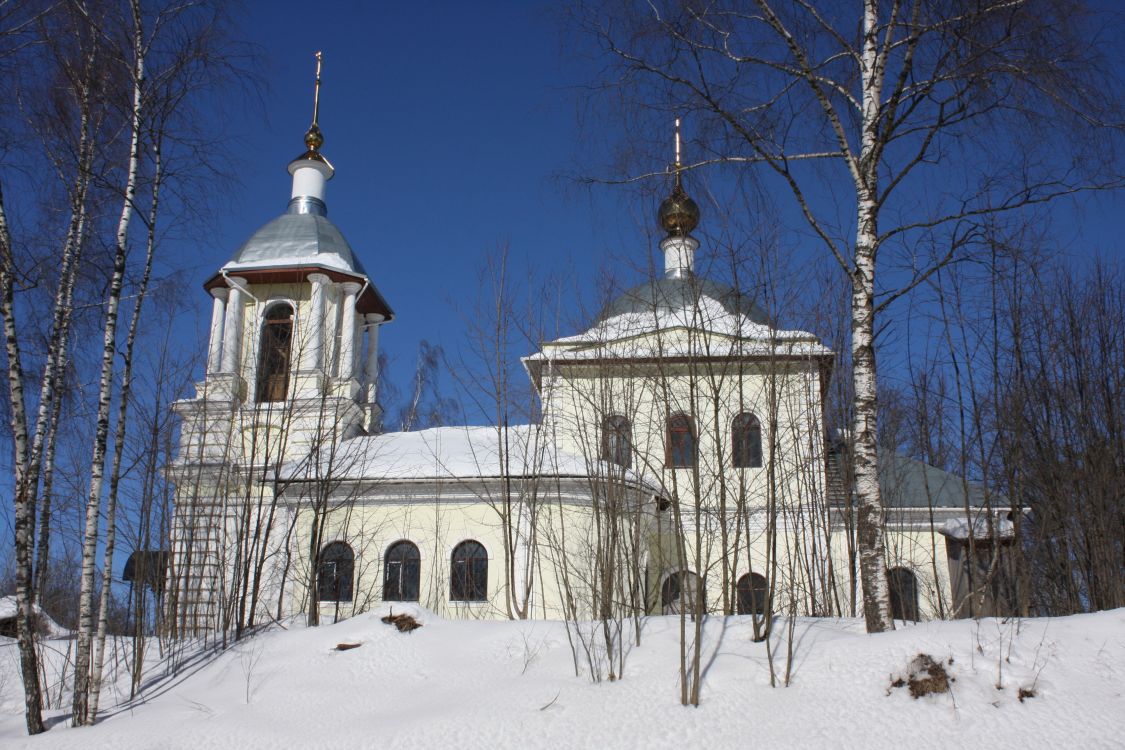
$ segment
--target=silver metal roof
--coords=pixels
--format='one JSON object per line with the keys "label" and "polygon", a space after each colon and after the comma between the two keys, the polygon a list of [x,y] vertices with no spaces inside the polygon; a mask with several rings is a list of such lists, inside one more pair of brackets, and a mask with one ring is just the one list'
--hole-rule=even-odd
{"label": "silver metal roof", "polygon": [[238,250],[230,261],[223,267],[224,271],[248,270],[262,268],[278,268],[313,265],[365,277],[367,273],[338,228],[326,217],[322,203],[299,198],[292,201],[287,212],[266,224],[253,234]]}

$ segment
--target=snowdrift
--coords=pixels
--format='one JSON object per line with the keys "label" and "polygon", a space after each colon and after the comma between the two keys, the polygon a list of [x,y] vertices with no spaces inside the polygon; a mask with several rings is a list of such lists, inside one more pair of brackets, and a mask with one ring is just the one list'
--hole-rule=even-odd
{"label": "snowdrift", "polygon": [[[275,628],[221,652],[198,654],[174,673],[150,681],[137,699],[126,701],[120,683],[103,695],[104,714],[94,728],[68,728],[63,711],[52,712],[53,729],[38,738],[25,737],[14,641],[0,644],[0,746],[7,748],[350,748],[729,748],[750,746],[823,748],[1058,747],[1125,747],[1125,610],[1054,619],[954,621],[901,625],[896,632],[869,636],[855,620],[799,619],[794,622],[790,687],[771,687],[766,642],[753,643],[749,617],[711,618],[706,622],[701,707],[680,707],[678,686],[679,620],[675,617],[649,618],[642,627],[641,645],[629,648],[621,681],[593,683],[584,656],[574,659],[566,626],[558,622],[447,621],[417,607],[394,605],[395,614],[410,614],[422,627],[404,633],[381,620],[392,608],[385,606],[341,623],[317,628]],[[779,621],[771,641],[777,678],[784,680],[788,623]],[[945,675],[946,689],[912,698],[911,679],[928,679],[936,664]],[[65,651],[46,642],[48,670],[59,670]]]}
{"label": "snowdrift", "polygon": [[[16,625],[15,620],[18,613],[16,598],[12,596],[0,597],[0,634],[11,633],[14,638]],[[36,605],[34,608],[38,630],[41,634],[55,638],[66,637],[70,632],[52,619],[46,612]]]}

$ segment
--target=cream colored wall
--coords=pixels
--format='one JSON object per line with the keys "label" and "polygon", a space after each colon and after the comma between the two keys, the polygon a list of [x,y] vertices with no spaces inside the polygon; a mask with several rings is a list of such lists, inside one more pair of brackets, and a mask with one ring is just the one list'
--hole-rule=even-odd
{"label": "cream colored wall", "polygon": [[[504,540],[495,510],[485,503],[447,502],[436,496],[431,501],[391,502],[343,508],[328,513],[325,521],[321,548],[334,541],[344,541],[351,546],[355,555],[354,599],[350,606],[341,606],[341,616],[368,610],[382,602],[383,580],[383,557],[390,546],[400,540],[409,540],[418,547],[421,559],[420,604],[444,616],[479,618],[506,617],[503,583]],[[487,589],[489,600],[485,602],[450,602],[449,567],[452,553],[457,544],[469,538],[481,543],[487,551],[489,560]],[[292,613],[307,611],[310,552],[306,545],[312,534],[313,511],[306,507],[299,509],[293,551],[297,562],[290,588]],[[322,616],[330,616],[334,603],[321,603]]]}
{"label": "cream colored wall", "polygon": [[[633,422],[634,468],[663,489],[665,496],[679,498],[688,551],[688,568],[706,575],[707,601],[719,605],[723,596],[723,560],[727,558],[730,582],[750,570],[760,571],[766,566],[766,538],[763,519],[770,483],[770,416],[775,412],[777,435],[772,469],[778,512],[778,536],[783,570],[792,560],[799,591],[820,591],[819,583],[807,581],[807,565],[796,564],[801,557],[811,557],[815,545],[820,570],[828,567],[824,541],[813,539],[813,520],[822,509],[825,487],[819,366],[813,361],[726,363],[727,373],[709,373],[704,362],[691,365],[585,364],[556,362],[549,371],[552,380],[546,386],[547,418],[554,425],[565,449],[591,458],[599,455],[602,417],[621,413]],[[665,468],[665,418],[676,411],[694,415],[697,429],[698,471]],[[730,422],[743,410],[755,413],[763,426],[763,467],[735,469],[730,462]],[[670,567],[679,568],[673,546],[664,535],[660,580]],[[735,510],[742,505],[753,517],[740,523]],[[700,543],[695,545],[695,527],[701,528]],[[726,544],[720,530],[728,528]],[[721,444],[724,456],[718,459]]]}
{"label": "cream colored wall", "polygon": [[[337,495],[326,517],[320,550],[333,541],[345,541],[355,553],[354,601],[340,604],[321,602],[321,617],[347,617],[383,603],[383,559],[391,544],[406,539],[418,547],[421,559],[420,604],[446,617],[493,619],[509,617],[507,562],[503,521],[497,507],[485,500],[487,492],[466,492],[464,488],[445,488],[433,482],[427,495],[420,487],[413,497],[349,498]],[[568,596],[580,606],[579,617],[590,617],[586,576],[592,567],[594,525],[591,507],[576,492],[556,493],[540,490],[535,527],[538,543],[532,548],[517,544],[516,583],[532,575],[531,617],[557,619],[566,615]],[[489,557],[487,602],[457,602],[450,599],[450,563],[454,547],[470,538],[484,545]],[[288,585],[290,614],[307,612],[312,553],[307,546],[315,516],[309,505],[289,496],[286,502],[298,516],[291,551],[294,563]]]}
{"label": "cream colored wall", "polygon": [[[950,616],[951,591],[945,538],[934,529],[891,523],[887,527],[885,538],[886,542],[888,568],[905,567],[913,571],[917,582],[919,614],[924,620]],[[853,611],[862,616],[862,593],[857,580],[856,601],[852,602],[849,580],[848,534],[841,529],[835,529],[832,534],[833,565],[836,572],[836,593],[847,614]]]}

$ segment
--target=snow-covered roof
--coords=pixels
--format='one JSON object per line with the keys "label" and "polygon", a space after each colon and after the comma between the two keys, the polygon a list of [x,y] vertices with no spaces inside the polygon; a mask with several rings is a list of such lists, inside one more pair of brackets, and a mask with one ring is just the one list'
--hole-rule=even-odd
{"label": "snow-covered roof", "polygon": [[[344,441],[331,459],[323,458],[319,473],[322,478],[329,474],[337,480],[459,480],[508,476],[515,477],[550,476],[579,477],[608,474],[611,468],[604,462],[558,450],[545,428],[531,425],[517,425],[506,428],[471,426],[440,427],[412,432],[398,432],[356,437]],[[286,479],[311,479],[319,474],[307,462],[299,461],[287,465],[281,472]],[[625,479],[640,484],[641,479],[628,470]]]}
{"label": "snow-covered roof", "polygon": [[527,358],[532,363],[541,360],[575,360],[620,357],[762,357],[771,356],[810,357],[832,354],[814,335],[805,331],[776,329],[770,326],[766,317],[748,298],[729,287],[695,276],[659,279],[630,289],[607,305],[590,329],[579,334],[547,342],[541,352]]}
{"label": "snow-covered roof", "polygon": [[[38,627],[49,636],[65,636],[70,632],[53,620],[39,605],[33,605]],[[15,595],[0,597],[0,621],[5,621],[17,617],[19,610]]]}
{"label": "snow-covered roof", "polygon": [[946,521],[939,530],[943,535],[957,540],[980,539],[1002,539],[1014,537],[1014,524],[1008,519],[994,517],[990,520],[988,516],[982,513],[974,517],[971,523],[964,517],[953,518]]}

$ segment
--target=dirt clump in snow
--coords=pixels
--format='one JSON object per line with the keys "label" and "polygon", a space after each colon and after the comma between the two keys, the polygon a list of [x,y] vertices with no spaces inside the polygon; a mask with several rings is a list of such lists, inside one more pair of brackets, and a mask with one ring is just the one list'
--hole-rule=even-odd
{"label": "dirt clump in snow", "polygon": [[335,650],[340,651],[344,651],[349,650],[360,647],[363,644],[359,643],[353,643],[343,642],[336,645]]}
{"label": "dirt clump in snow", "polygon": [[948,693],[952,679],[947,673],[943,664],[935,660],[927,654],[920,653],[910,663],[908,676],[895,679],[891,684],[892,688],[907,687],[912,697],[917,699],[927,695]]}
{"label": "dirt clump in snow", "polygon": [[382,623],[394,625],[400,632],[407,633],[422,627],[422,623],[418,622],[412,615],[403,613],[395,615],[393,612],[381,618]]}
{"label": "dirt clump in snow", "polygon": [[1035,688],[1021,687],[1018,692],[1018,699],[1021,704],[1026,700],[1037,696],[1037,692]]}

